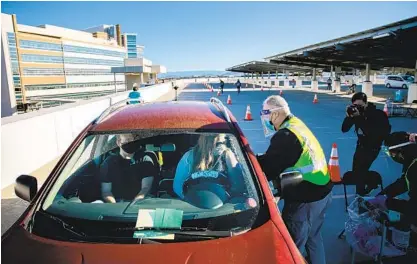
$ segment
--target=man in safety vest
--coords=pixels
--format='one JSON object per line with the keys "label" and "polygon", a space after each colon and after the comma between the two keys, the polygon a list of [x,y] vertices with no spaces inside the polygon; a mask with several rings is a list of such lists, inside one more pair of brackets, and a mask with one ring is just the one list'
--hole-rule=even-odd
{"label": "man in safety vest", "polygon": [[[409,259],[412,262],[395,262],[398,263],[414,263],[417,259],[417,145],[412,136],[413,135],[406,132],[394,132],[388,136],[384,143],[386,147],[385,152],[395,161],[403,165],[402,176],[396,181],[387,187],[372,200],[370,202],[380,206],[380,208],[387,209],[401,213],[402,215],[400,222],[410,231],[409,251],[405,258]],[[409,199],[407,200],[394,198],[406,192],[408,192]]]}
{"label": "man in safety vest", "polygon": [[268,180],[273,182],[273,185],[280,189],[279,175],[284,172],[297,171],[301,173],[303,180],[296,186],[297,191],[285,194],[285,202],[283,210],[283,219],[296,245],[301,253],[306,249],[311,264],[325,263],[325,253],[321,231],[324,221],[325,213],[331,202],[331,191],[333,185],[330,178],[324,153],[317,139],[305,124],[299,119],[291,114],[288,104],[282,97],[275,95],[269,97],[264,101],[261,116],[262,123],[266,137],[271,137],[269,146],[265,154],[258,156],[258,160]]}

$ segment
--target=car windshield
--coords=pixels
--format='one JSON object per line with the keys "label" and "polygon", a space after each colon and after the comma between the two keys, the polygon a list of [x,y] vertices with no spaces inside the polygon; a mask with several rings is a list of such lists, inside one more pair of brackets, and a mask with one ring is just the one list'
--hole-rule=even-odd
{"label": "car windshield", "polygon": [[194,230],[240,232],[253,228],[260,210],[260,200],[252,171],[248,168],[247,158],[234,134],[155,131],[136,131],[131,133],[111,134],[94,134],[87,136],[73,153],[61,171],[43,202],[39,220],[35,222],[41,235],[49,232],[42,225],[50,222],[52,218],[59,218],[59,227],[64,223],[70,227],[72,231],[79,229],[82,234],[117,237],[121,235],[116,230],[130,230],[122,235],[133,237],[144,230],[155,230]]}

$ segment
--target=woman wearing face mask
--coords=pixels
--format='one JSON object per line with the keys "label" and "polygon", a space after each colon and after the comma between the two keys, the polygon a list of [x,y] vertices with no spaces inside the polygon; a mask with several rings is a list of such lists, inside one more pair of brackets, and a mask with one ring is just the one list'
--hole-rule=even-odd
{"label": "woman wearing face mask", "polygon": [[297,184],[292,192],[284,191],[284,198],[283,219],[292,237],[300,252],[306,250],[311,264],[325,263],[325,254],[323,242],[320,232],[324,222],[325,213],[331,202],[332,183],[328,171],[324,153],[317,139],[304,123],[299,119],[291,114],[289,106],[285,99],[279,96],[270,96],[264,101],[261,116],[262,123],[266,137],[271,137],[269,146],[265,154],[258,156],[258,160],[268,180],[273,182],[277,189],[281,189],[279,175],[286,171],[299,171],[302,175],[302,182]]}
{"label": "woman wearing face mask", "polygon": [[216,136],[208,135],[203,135],[199,137],[197,145],[184,154],[177,167],[173,185],[174,192],[182,199],[184,199],[184,183],[191,178],[195,179],[201,177],[210,177],[214,178],[226,176],[230,185],[230,192],[232,195],[242,193],[244,187],[243,178],[241,174],[242,171],[234,153],[226,145],[226,138],[225,134],[220,134]]}
{"label": "woman wearing face mask", "polygon": [[[390,134],[385,141],[386,153],[395,161],[403,165],[402,172],[402,176],[396,181],[387,187],[372,200],[370,202],[377,205],[384,210],[388,209],[402,213],[405,217],[401,221],[407,225],[411,225],[410,236],[411,234],[410,245],[413,249],[406,255],[411,259],[417,260],[417,143],[410,141],[410,134],[403,132],[395,132]],[[407,192],[408,192],[409,200],[400,199],[394,198],[397,196]],[[403,263],[413,263],[411,262],[400,262]]]}

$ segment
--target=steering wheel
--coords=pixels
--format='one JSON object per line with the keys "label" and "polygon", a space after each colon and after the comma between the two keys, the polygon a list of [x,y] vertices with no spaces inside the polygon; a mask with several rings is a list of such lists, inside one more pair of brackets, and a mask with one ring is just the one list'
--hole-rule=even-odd
{"label": "steering wheel", "polygon": [[228,192],[230,185],[227,178],[225,176],[221,176],[216,178],[206,177],[201,177],[194,179],[191,178],[184,183],[184,197],[187,202],[197,207],[205,209],[216,209],[221,207],[224,203],[230,199],[230,195]]}

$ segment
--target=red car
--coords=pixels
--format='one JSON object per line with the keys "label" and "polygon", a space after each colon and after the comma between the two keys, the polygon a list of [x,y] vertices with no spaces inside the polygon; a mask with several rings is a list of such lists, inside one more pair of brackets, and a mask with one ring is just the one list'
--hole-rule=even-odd
{"label": "red car", "polygon": [[22,263],[153,263],[217,263],[306,263],[291,238],[280,216],[275,200],[268,183],[246,139],[230,111],[218,100],[214,98],[207,102],[169,102],[129,105],[123,103],[112,106],[83,130],[60,160],[38,192],[36,178],[26,175],[19,176],[16,181],[15,193],[21,198],[30,202],[30,206],[17,221],[2,237],[2,263]]}

